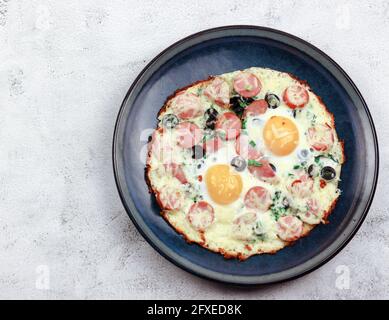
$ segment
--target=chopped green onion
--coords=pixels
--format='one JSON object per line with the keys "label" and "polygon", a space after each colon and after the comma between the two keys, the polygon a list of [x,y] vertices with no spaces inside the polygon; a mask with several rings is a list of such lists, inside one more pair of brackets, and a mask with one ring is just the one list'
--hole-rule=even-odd
{"label": "chopped green onion", "polygon": [[258,167],[262,166],[262,163],[261,163],[256,160],[249,159],[248,161],[248,165],[250,166],[254,166]]}

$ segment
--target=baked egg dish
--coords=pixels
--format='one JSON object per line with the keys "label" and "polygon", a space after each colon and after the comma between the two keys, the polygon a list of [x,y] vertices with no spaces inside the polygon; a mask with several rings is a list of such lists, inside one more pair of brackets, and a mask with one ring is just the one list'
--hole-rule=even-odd
{"label": "baked egg dish", "polygon": [[211,77],[176,91],[166,102],[158,114],[158,124],[149,141],[146,168],[146,180],[150,191],[154,194],[162,215],[172,227],[188,241],[196,243],[227,258],[246,259],[253,255],[265,253],[274,253],[309,233],[318,224],[326,222],[341,192],[338,187],[344,156],[343,142],[339,140],[335,129],[334,118],[319,97],[313,93],[308,84],[287,73],[263,68],[255,67]]}

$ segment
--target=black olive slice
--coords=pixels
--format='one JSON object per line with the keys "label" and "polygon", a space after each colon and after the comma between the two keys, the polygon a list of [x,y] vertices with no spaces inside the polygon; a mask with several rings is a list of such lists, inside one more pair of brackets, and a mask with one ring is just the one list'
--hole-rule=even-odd
{"label": "black olive slice", "polygon": [[336,173],[335,169],[329,166],[326,166],[322,168],[321,173],[321,177],[326,180],[328,181],[332,180],[336,177]]}
{"label": "black olive slice", "polygon": [[173,114],[167,114],[163,117],[162,122],[163,127],[170,129],[176,127],[179,122],[179,121],[178,117]]}
{"label": "black olive slice", "polygon": [[194,145],[192,148],[192,158],[195,159],[200,159],[204,157],[205,153],[205,152],[202,146],[198,145]]}
{"label": "black olive slice", "polygon": [[308,167],[308,175],[311,177],[313,177],[315,168],[315,166],[316,165],[312,164]]}
{"label": "black olive slice", "polygon": [[234,113],[240,117],[243,115],[244,110],[247,105],[251,104],[254,100],[255,99],[249,98],[244,98],[240,96],[235,96],[230,99],[230,108]]}
{"label": "black olive slice", "polygon": [[305,161],[309,158],[310,152],[308,149],[301,149],[297,151],[297,157],[298,157],[300,161]]}
{"label": "black olive slice", "polygon": [[286,197],[284,197],[282,201],[282,205],[286,208],[284,209],[288,209],[290,207],[290,203],[288,198]]}
{"label": "black olive slice", "polygon": [[219,114],[217,110],[211,107],[212,108],[207,109],[205,113],[204,114],[205,120],[206,118],[205,129],[207,129],[214,130],[215,128],[216,121],[218,114]]}
{"label": "black olive slice", "polygon": [[241,97],[241,98],[246,105],[248,105],[255,101],[255,99],[251,98],[245,98]]}
{"label": "black olive slice", "polygon": [[270,93],[267,93],[265,96],[265,100],[267,101],[269,108],[274,109],[280,106],[280,100],[278,96],[274,94]]}
{"label": "black olive slice", "polygon": [[205,129],[214,130],[215,128],[216,123],[216,119],[209,119],[206,121],[205,128]]}
{"label": "black olive slice", "polygon": [[239,116],[240,116],[243,114],[244,108],[242,104],[243,104],[243,102],[240,97],[232,97],[230,100],[230,108],[233,112]]}
{"label": "black olive slice", "polygon": [[219,114],[217,110],[211,107],[212,108],[207,109],[204,114],[206,120],[211,119],[209,118],[213,119],[216,119],[218,115]]}
{"label": "black olive slice", "polygon": [[244,170],[246,168],[247,164],[245,159],[239,156],[237,156],[233,158],[230,165],[234,167],[236,171],[240,172]]}
{"label": "black olive slice", "polygon": [[238,116],[240,117],[242,116],[244,111],[244,107],[240,106],[236,106],[232,108],[231,108],[234,113]]}

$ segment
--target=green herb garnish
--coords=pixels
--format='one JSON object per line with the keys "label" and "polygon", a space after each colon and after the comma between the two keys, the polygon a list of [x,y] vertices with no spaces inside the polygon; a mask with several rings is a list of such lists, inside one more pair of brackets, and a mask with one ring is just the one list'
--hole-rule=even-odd
{"label": "green herb garnish", "polygon": [[210,140],[215,137],[215,136],[214,132],[209,133],[207,132],[206,132],[203,137],[202,140],[204,142],[208,141],[209,140]]}
{"label": "green herb garnish", "polygon": [[257,146],[256,145],[256,143],[252,140],[248,143],[253,147]]}
{"label": "green herb garnish", "polygon": [[262,166],[262,163],[258,162],[260,161],[249,159],[248,161],[248,165],[250,166],[254,166],[258,167]]}
{"label": "green herb garnish", "polygon": [[270,208],[271,211],[276,221],[282,216],[286,213],[289,207],[290,206],[285,203],[285,198],[284,196],[281,200],[281,191],[276,191],[272,199],[273,202]]}
{"label": "green herb garnish", "polygon": [[245,108],[247,107],[247,105],[244,101],[240,100],[239,99],[239,103],[240,107]]}
{"label": "green herb garnish", "polygon": [[335,162],[338,163],[338,160],[334,158],[335,157],[331,154],[326,155],[329,157],[327,158],[329,158]]}
{"label": "green herb garnish", "polygon": [[340,162],[336,159],[334,157],[332,154],[328,154],[326,155],[319,155],[314,158],[315,163],[319,164],[318,163],[320,162],[320,158],[325,157],[323,158],[328,158],[337,163],[338,163]]}
{"label": "green herb garnish", "polygon": [[246,129],[247,121],[245,118],[242,122],[242,129]]}

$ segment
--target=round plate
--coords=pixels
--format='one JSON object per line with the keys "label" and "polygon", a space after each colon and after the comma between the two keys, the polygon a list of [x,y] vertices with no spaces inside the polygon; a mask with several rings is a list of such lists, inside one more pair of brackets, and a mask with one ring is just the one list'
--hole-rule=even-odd
{"label": "round plate", "polygon": [[[294,36],[276,30],[253,26],[229,26],[203,31],[188,37],[170,46],[149,63],[132,84],[123,102],[117,119],[113,144],[113,161],[115,178],[122,201],[130,217],[141,233],[152,246],[165,257],[178,266],[197,275],[211,279],[236,284],[264,284],[282,281],[300,276],[320,266],[341,250],[357,231],[369,209],[375,191],[378,172],[378,146],[374,126],[368,109],[359,91],[343,70],[328,56],[310,44]],[[243,262],[234,259],[228,260],[197,245],[186,243],[161,216],[153,195],[149,194],[144,177],[144,165],[147,140],[157,122],[156,116],[168,96],[177,89],[210,76],[246,68],[254,66],[265,67],[293,74],[309,83],[315,93],[319,95],[334,115],[338,135],[345,143],[346,162],[343,166],[340,185],[342,193],[327,225],[321,225],[314,229],[308,237],[298,240],[293,246],[285,248],[274,255],[257,255]]]}

